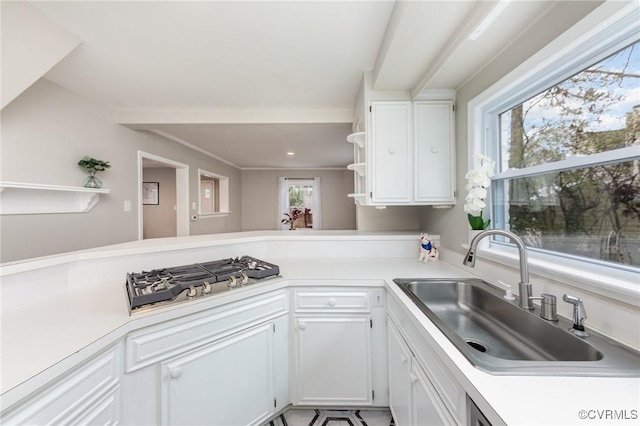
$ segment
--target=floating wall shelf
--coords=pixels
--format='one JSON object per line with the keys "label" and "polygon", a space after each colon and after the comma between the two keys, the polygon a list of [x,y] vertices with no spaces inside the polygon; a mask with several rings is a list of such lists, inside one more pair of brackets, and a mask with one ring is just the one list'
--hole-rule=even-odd
{"label": "floating wall shelf", "polygon": [[366,194],[352,193],[354,194],[350,194],[346,195],[350,198],[352,198],[360,205],[364,205],[364,204],[366,200]]}
{"label": "floating wall shelf", "polygon": [[0,215],[37,214],[66,213],[82,213],[90,211],[98,202],[100,194],[108,194],[111,190],[89,188],[21,183],[13,182],[0,182]]}
{"label": "floating wall shelf", "polygon": [[362,148],[364,147],[365,139],[365,132],[356,132],[358,133],[353,133],[347,136],[347,142],[355,144]]}
{"label": "floating wall shelf", "polygon": [[348,170],[351,170],[357,172],[359,176],[365,176],[366,164],[364,163],[356,163],[352,164],[349,164],[347,167]]}

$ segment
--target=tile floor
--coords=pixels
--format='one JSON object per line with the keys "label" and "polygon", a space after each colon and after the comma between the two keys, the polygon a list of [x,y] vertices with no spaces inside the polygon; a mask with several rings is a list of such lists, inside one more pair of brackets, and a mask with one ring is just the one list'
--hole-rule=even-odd
{"label": "tile floor", "polygon": [[386,410],[350,410],[328,409],[289,409],[278,417],[264,426],[395,426],[390,411]]}

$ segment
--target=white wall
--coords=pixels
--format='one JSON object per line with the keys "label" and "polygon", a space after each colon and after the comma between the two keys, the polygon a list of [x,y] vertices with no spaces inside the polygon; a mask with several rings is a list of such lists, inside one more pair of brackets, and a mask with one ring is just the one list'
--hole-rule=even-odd
{"label": "white wall", "polygon": [[330,230],[351,230],[356,229],[355,206],[352,199],[348,198],[346,194],[353,193],[353,172],[346,170],[311,170],[242,170],[242,230],[275,230],[280,219],[279,206],[279,177],[308,178],[320,177],[322,219],[323,229]]}
{"label": "white wall", "polygon": [[[112,167],[98,176],[112,193],[100,196],[100,202],[88,213],[76,214],[24,215],[0,216],[0,261],[5,262],[136,240],[138,235],[138,223],[137,154],[139,150],[189,165],[190,202],[198,201],[197,173],[199,168],[228,176],[230,180],[230,206],[232,213],[226,217],[189,223],[191,235],[240,231],[240,171],[216,160],[152,133],[135,131],[115,123],[113,110],[48,81],[42,78],[2,110],[2,148],[0,180],[70,186],[81,186],[86,175],[77,165],[78,160],[85,155],[111,162]],[[130,212],[124,212],[124,200],[131,200],[132,208]]]}
{"label": "white wall", "polygon": [[466,194],[464,177],[468,170],[467,103],[511,71],[597,7],[600,3],[596,1],[577,1],[573,2],[559,2],[540,20],[527,30],[488,65],[456,92],[456,161],[458,202],[453,208],[440,210],[429,207],[423,207],[420,218],[421,227],[441,233],[443,244],[452,250],[462,253],[461,244],[468,242],[468,222],[463,207]]}
{"label": "white wall", "polygon": [[425,230],[437,233],[434,228],[421,229],[421,216],[420,218],[421,207],[415,206],[390,206],[383,209],[378,209],[372,206],[357,206],[357,229],[364,231],[416,231]]}
{"label": "white wall", "polygon": [[143,205],[143,239],[152,238],[173,237],[177,236],[176,200],[176,169],[167,167],[143,168],[143,182],[158,182],[159,186],[159,192],[158,205]]}

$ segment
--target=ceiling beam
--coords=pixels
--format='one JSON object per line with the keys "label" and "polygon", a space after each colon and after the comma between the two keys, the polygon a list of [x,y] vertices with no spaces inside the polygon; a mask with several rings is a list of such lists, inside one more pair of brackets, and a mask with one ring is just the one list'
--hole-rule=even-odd
{"label": "ceiling beam", "polygon": [[394,43],[399,28],[403,21],[404,16],[407,12],[408,6],[407,2],[403,1],[396,1],[391,16],[387,25],[384,37],[377,55],[372,74],[372,87],[375,87],[380,73],[385,66],[396,66],[399,64],[390,64],[388,53]]}
{"label": "ceiling beam", "polygon": [[132,127],[138,124],[245,124],[252,123],[256,124],[283,123],[351,123],[353,118],[351,109],[325,109],[321,110],[303,109],[288,109],[284,110],[117,110],[116,119],[118,123]]}
{"label": "ceiling beam", "polygon": [[445,46],[441,50],[427,68],[415,87],[411,91],[411,99],[416,99],[424,89],[428,88],[430,82],[454,55],[459,48],[463,44],[482,21],[486,18],[496,5],[496,2],[490,1],[481,1],[472,9],[458,29],[449,39]]}

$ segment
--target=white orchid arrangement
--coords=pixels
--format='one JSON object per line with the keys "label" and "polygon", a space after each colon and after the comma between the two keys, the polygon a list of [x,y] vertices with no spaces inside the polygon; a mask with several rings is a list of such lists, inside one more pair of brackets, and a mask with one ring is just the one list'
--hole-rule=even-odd
{"label": "white orchid arrangement", "polygon": [[473,155],[474,163],[474,168],[465,175],[467,182],[466,189],[468,193],[465,200],[464,211],[468,213],[468,220],[472,230],[482,230],[487,229],[490,223],[490,219],[485,221],[482,216],[482,211],[486,206],[485,199],[488,194],[487,189],[491,184],[491,177],[494,175],[495,163],[491,158],[480,154]]}

